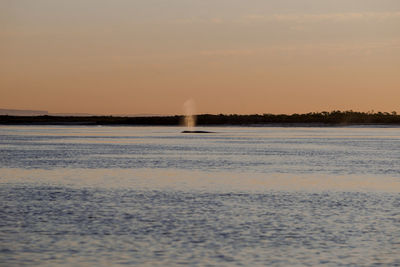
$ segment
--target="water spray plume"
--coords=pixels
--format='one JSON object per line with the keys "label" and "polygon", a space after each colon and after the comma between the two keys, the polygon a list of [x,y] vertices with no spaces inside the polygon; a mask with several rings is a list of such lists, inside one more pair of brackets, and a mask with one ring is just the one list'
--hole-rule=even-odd
{"label": "water spray plume", "polygon": [[196,134],[201,133],[210,133],[212,132],[204,131],[199,131],[194,130],[194,129],[196,125],[195,104],[193,99],[186,100],[183,106],[185,115],[184,120],[183,122],[187,129],[181,132],[184,133]]}
{"label": "water spray plume", "polygon": [[186,126],[188,131],[193,131],[196,124],[195,105],[194,100],[192,99],[186,100],[183,106],[185,115],[184,121],[184,125]]}

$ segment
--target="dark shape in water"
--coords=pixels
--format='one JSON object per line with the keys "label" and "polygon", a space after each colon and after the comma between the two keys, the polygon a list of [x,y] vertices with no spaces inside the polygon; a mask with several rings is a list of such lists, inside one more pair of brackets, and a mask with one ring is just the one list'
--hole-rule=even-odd
{"label": "dark shape in water", "polygon": [[206,131],[194,131],[186,130],[181,132],[182,133],[212,133],[214,132]]}

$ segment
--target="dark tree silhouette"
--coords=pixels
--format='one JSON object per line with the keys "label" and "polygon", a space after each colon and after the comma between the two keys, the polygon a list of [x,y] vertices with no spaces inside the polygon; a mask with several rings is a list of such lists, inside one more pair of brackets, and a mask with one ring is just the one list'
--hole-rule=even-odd
{"label": "dark tree silhouette", "polygon": [[[219,115],[205,114],[197,115],[197,125],[236,125],[251,126],[274,125],[278,124],[290,126],[303,125],[318,125],[322,126],[366,124],[383,124],[400,125],[400,116],[395,111],[391,112],[370,112],[342,111],[335,110],[330,112],[325,111],[302,114],[255,114],[249,115],[227,114],[217,114]],[[113,125],[138,125],[149,126],[153,125],[166,126],[175,126],[180,125],[184,117],[179,115],[171,116],[131,117],[97,116],[90,116],[84,117],[76,116],[12,116],[4,115],[0,117],[0,124],[7,125],[15,125],[19,124],[26,125]]]}

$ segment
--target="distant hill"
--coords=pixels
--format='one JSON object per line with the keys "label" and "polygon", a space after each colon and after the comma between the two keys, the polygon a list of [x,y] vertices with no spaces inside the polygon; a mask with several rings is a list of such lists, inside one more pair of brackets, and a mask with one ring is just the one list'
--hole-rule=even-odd
{"label": "distant hill", "polygon": [[9,109],[0,109],[0,115],[20,116],[36,116],[49,115],[48,111],[38,110],[27,110]]}
{"label": "distant hill", "polygon": [[101,116],[105,116],[122,117],[158,117],[167,116],[169,115],[154,114],[140,113],[138,114],[115,114],[107,115],[103,115]]}
{"label": "distant hill", "polygon": [[[0,109],[0,115],[19,116],[44,116],[46,115],[60,117],[80,117],[101,116],[109,116],[111,115],[106,115],[101,114],[81,113],[54,113],[46,111],[40,110],[29,110],[9,109]],[[163,115],[155,114],[113,114],[111,116],[118,117],[150,117],[161,116]]]}
{"label": "distant hill", "polygon": [[65,117],[65,116],[69,117],[73,116],[71,117],[82,117],[95,116],[97,115],[86,113],[50,113],[47,115],[54,116],[60,116]]}
{"label": "distant hill", "polygon": [[86,116],[84,117],[91,116],[95,116],[94,114],[84,113],[51,113],[47,111],[41,110],[28,110],[10,109],[0,109],[0,115],[19,116],[47,116],[45,115],[54,116],[74,116],[79,117]]}

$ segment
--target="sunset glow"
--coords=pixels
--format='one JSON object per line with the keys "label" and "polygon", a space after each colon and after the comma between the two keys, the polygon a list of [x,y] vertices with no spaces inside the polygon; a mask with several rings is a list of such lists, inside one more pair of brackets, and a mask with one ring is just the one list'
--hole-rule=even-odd
{"label": "sunset glow", "polygon": [[298,113],[323,110],[400,111],[400,2],[396,0],[338,0],[334,1],[304,0],[299,1],[257,0],[248,1],[236,0],[170,0],[124,1],[87,0],[83,1],[21,0],[0,2],[0,46],[1,52],[0,75],[0,108],[19,109],[36,109],[64,113],[82,112],[96,114],[183,114],[185,100],[194,99],[197,113]]}

